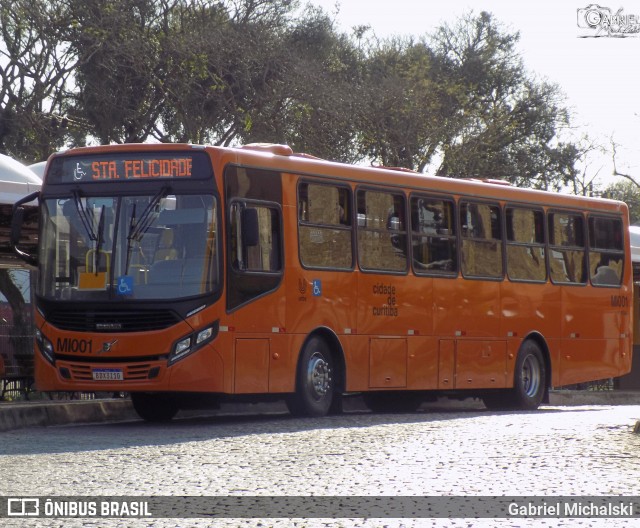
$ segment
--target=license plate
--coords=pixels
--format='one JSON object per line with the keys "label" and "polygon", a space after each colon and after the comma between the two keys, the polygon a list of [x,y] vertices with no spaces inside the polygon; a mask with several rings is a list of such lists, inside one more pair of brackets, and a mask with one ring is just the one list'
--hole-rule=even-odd
{"label": "license plate", "polygon": [[122,381],[124,378],[122,369],[93,369],[92,372],[93,376],[93,380],[104,380],[108,381],[113,380]]}

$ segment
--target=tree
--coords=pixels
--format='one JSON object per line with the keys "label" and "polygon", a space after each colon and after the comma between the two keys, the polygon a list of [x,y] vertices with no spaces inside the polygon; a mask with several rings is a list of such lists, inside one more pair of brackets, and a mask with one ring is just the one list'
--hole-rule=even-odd
{"label": "tree", "polygon": [[0,150],[23,159],[40,160],[61,147],[83,145],[88,139],[102,143],[142,142],[151,140],[225,145],[257,141],[289,143],[295,150],[346,162],[363,161],[433,172],[443,176],[504,178],[518,185],[554,190],[577,180],[575,164],[581,153],[574,143],[559,140],[559,133],[569,122],[557,86],[534,79],[526,71],[516,50],[519,34],[505,31],[488,13],[471,14],[423,39],[365,39],[367,27],[357,28],[351,36],[337,32],[333,20],[320,9],[307,6],[300,16],[291,0],[0,0],[1,34]]}
{"label": "tree", "polygon": [[163,92],[164,75],[161,50],[162,21],[171,5],[153,0],[70,0],[72,21],[69,33],[70,47],[79,58],[75,78],[77,88],[71,113],[89,124],[89,132],[102,143],[142,142],[148,139],[154,129],[164,101]]}
{"label": "tree", "polygon": [[572,144],[576,150],[576,161],[575,176],[569,184],[574,195],[589,196],[597,195],[599,191],[598,187],[597,178],[602,169],[601,159],[606,151],[603,145],[585,134]]}
{"label": "tree", "polygon": [[461,19],[456,27],[444,25],[436,33],[432,41],[436,52],[450,61],[455,75],[455,84],[462,88],[467,97],[463,102],[461,125],[442,145],[443,159],[437,173],[444,176],[465,176],[501,178],[521,186],[558,190],[575,178],[575,164],[577,153],[574,145],[558,140],[558,131],[569,124],[568,112],[562,105],[558,86],[536,81],[527,74],[515,47],[519,38],[518,33],[505,33],[489,13],[483,12],[476,17],[470,15]]}
{"label": "tree", "polygon": [[361,155],[387,166],[395,166],[423,171],[431,161],[438,148],[447,141],[458,127],[457,123],[463,106],[463,93],[453,84],[448,65],[424,42],[415,42],[411,40],[393,39],[372,50],[365,64],[366,78],[362,98],[367,101],[367,107],[361,107],[359,145]]}
{"label": "tree", "polygon": [[251,126],[251,116],[271,98],[276,86],[280,82],[283,71],[279,41],[286,20],[284,16],[291,2],[283,0],[276,2],[254,2],[247,0],[232,5],[219,2],[208,4],[196,10],[193,6],[181,6],[174,10],[169,21],[172,37],[167,46],[169,58],[166,85],[167,103],[162,115],[162,122],[167,138],[226,145],[242,137],[243,132]]}
{"label": "tree", "polygon": [[68,102],[71,80],[77,63],[76,58],[66,42],[65,29],[69,27],[69,14],[65,2],[51,2],[47,0],[0,0],[0,152],[27,161],[41,161],[68,142],[78,124],[67,118]]}
{"label": "tree", "polygon": [[361,53],[347,35],[336,33],[332,21],[320,10],[308,8],[305,15],[289,26],[278,43],[279,74],[276,82],[271,84],[271,94],[248,112],[249,120],[241,136],[247,141],[264,141],[273,140],[290,144],[297,152],[307,152],[324,158],[348,162],[356,161],[359,156],[355,148],[355,143],[358,132],[358,108],[365,103],[361,95],[362,76]]}
{"label": "tree", "polygon": [[640,222],[640,187],[639,187],[631,181],[625,180],[613,183],[606,187],[602,194],[603,197],[622,201],[629,205],[630,223],[633,224]]}
{"label": "tree", "polygon": [[439,175],[453,177],[480,177],[505,179],[517,185],[548,189],[561,189],[576,178],[575,162],[579,153],[573,143],[559,140],[559,132],[569,124],[568,112],[562,105],[558,86],[536,80],[528,75],[516,50],[519,34],[504,31],[488,12],[465,16],[452,26],[444,25],[433,34],[417,42],[413,39],[390,39],[372,48],[365,59],[366,77],[361,95],[368,103],[368,107],[360,107],[358,146],[361,156],[384,165],[405,167],[422,172],[429,168]]}

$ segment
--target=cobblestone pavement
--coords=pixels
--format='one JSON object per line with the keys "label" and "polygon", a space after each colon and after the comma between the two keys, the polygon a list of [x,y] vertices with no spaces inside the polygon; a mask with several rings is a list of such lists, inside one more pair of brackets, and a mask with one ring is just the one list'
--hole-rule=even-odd
{"label": "cobblestone pavement", "polygon": [[[159,425],[139,422],[23,429],[0,434],[0,495],[25,496],[193,495],[362,496],[376,495],[515,496],[640,496],[640,435],[631,432],[640,415],[640,405],[618,406],[545,407],[534,413],[495,413],[476,408],[430,409],[411,414],[388,414],[352,413],[320,419],[295,419],[286,415],[189,418]],[[1,526],[173,527],[178,526],[374,526],[640,526],[640,519],[511,519],[174,519],[120,520],[110,519],[2,519]]]}

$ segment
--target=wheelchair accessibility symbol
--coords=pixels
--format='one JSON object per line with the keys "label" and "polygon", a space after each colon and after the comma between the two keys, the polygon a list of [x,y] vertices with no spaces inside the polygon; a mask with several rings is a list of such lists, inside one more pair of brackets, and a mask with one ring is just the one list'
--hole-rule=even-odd
{"label": "wheelchair accessibility symbol", "polygon": [[117,295],[133,295],[133,276],[120,276],[117,280]]}
{"label": "wheelchair accessibility symbol", "polygon": [[321,280],[315,278],[312,282],[312,295],[315,296],[322,296],[322,287]]}
{"label": "wheelchair accessibility symbol", "polygon": [[73,172],[74,179],[77,181],[82,180],[87,174],[80,163],[77,163],[75,168]]}

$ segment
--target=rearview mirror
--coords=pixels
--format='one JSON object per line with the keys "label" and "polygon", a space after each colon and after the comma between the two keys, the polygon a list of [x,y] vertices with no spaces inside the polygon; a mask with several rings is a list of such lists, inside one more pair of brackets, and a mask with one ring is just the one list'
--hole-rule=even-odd
{"label": "rearview mirror", "polygon": [[244,247],[253,247],[259,245],[259,223],[257,209],[253,208],[246,208],[242,210],[241,215],[242,242]]}
{"label": "rearview mirror", "polygon": [[37,266],[38,262],[37,256],[32,255],[22,250],[18,247],[22,235],[22,231],[25,221],[25,216],[26,212],[23,204],[30,202],[37,198],[39,196],[39,192],[35,192],[22,198],[13,205],[12,211],[11,226],[9,240],[11,247],[18,257],[31,266]]}

